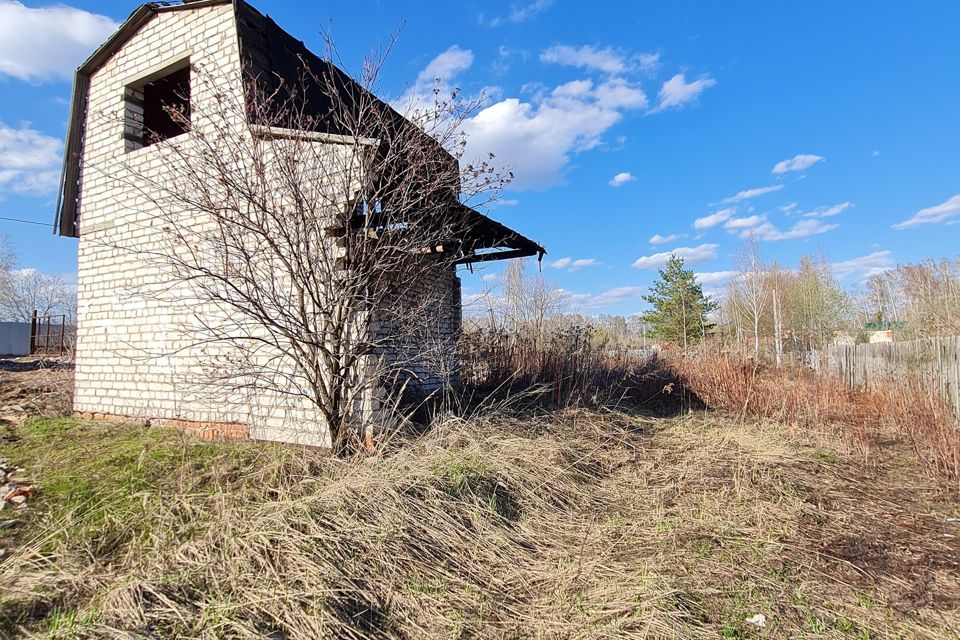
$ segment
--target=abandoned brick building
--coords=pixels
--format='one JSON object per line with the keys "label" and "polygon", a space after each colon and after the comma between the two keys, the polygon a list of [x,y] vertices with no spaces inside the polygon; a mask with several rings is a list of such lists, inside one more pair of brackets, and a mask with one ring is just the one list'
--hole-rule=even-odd
{"label": "abandoned brick building", "polygon": [[[110,178],[111,167],[136,162],[147,172],[153,170],[154,147],[144,133],[149,130],[160,137],[192,136],[189,130],[170,118],[162,104],[179,99],[185,116],[201,117],[207,94],[191,86],[197,65],[218,70],[226,78],[238,78],[234,91],[249,91],[240,78],[252,73],[280,82],[293,82],[305,65],[332,67],[243,0],[192,0],[178,4],[154,3],[140,6],[102,46],[77,70],[66,143],[56,227],[60,235],[79,238],[78,277],[78,317],[74,411],[99,417],[148,421],[199,431],[207,435],[289,441],[318,445],[328,444],[319,415],[308,406],[278,403],[268,394],[228,406],[197,397],[186,390],[184,380],[198,369],[194,350],[179,348],[174,327],[186,321],[181,310],[164,305],[162,300],[127,296],[131,283],[165,280],[162,268],[144,259],[137,247],[150,247],[165,230],[151,221],[148,201],[139,208],[136,189]],[[461,238],[459,264],[544,254],[541,246],[454,199],[449,206],[467,221],[470,238]],[[452,266],[418,287],[444,290],[450,305],[438,330],[452,337],[460,331],[460,279]],[[334,144],[337,131],[310,131],[312,145]],[[423,371],[417,382],[428,388],[437,381],[430,371]],[[404,119],[383,102],[377,104],[398,121]],[[237,127],[254,127],[253,121],[237,123]],[[354,82],[337,69],[343,83]],[[164,357],[145,357],[160,352]]]}

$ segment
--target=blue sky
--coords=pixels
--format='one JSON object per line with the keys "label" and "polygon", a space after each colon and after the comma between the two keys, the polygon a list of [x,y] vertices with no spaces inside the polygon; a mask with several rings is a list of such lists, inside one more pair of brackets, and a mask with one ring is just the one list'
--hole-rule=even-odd
{"label": "blue sky", "polygon": [[[404,24],[383,76],[385,98],[396,98],[438,75],[467,94],[488,96],[484,110],[470,123],[471,152],[492,151],[517,174],[516,184],[489,213],[547,246],[544,271],[586,313],[635,313],[644,307],[640,297],[671,250],[688,257],[709,291],[720,286],[745,233],[756,233],[765,257],[792,267],[803,254],[824,252],[845,284],[854,286],[872,271],[929,257],[955,256],[960,222],[960,43],[960,3],[952,1],[674,2],[576,3],[564,0],[505,3],[302,2],[263,0],[253,3],[316,51],[321,51],[320,28],[330,29],[349,72],[357,69],[362,56]],[[0,216],[51,223],[70,93],[70,72],[135,6],[134,2],[71,2],[51,8],[43,3],[0,0]],[[0,220],[0,231],[11,238],[24,266],[67,275],[75,271],[76,241],[52,236],[50,228]],[[465,296],[479,292],[500,266],[464,276]]]}

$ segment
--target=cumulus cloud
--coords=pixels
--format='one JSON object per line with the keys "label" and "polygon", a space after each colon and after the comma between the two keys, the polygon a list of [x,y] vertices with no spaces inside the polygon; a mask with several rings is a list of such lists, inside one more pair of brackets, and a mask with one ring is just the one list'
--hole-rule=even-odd
{"label": "cumulus cloud", "polygon": [[[575,155],[594,148],[604,142],[604,135],[628,113],[650,108],[647,96],[638,83],[617,74],[624,71],[651,68],[660,62],[657,54],[628,55],[609,47],[556,45],[542,52],[541,61],[574,66],[603,74],[597,78],[580,78],[551,87],[538,83],[520,89],[529,96],[497,99],[465,121],[463,128],[468,140],[463,161],[476,163],[490,160],[489,154],[493,154],[492,166],[514,175],[510,187],[517,190],[545,188],[562,182],[564,172]],[[411,113],[433,103],[433,82],[438,77],[447,82],[470,67],[474,60],[472,51],[453,46],[428,64],[418,77],[416,87],[406,95],[405,112]]]}
{"label": "cumulus cloud", "polygon": [[70,78],[76,67],[120,25],[105,16],[62,5],[55,5],[33,8],[13,0],[0,0],[0,74],[32,82],[66,79]]}
{"label": "cumulus cloud", "polygon": [[831,267],[836,277],[841,280],[862,282],[871,276],[888,270],[894,267],[891,251],[887,250],[882,250],[845,261],[832,263]]}
{"label": "cumulus cloud", "polygon": [[695,247],[679,247],[667,252],[662,252],[638,258],[632,265],[635,268],[645,269],[658,268],[663,267],[672,255],[683,258],[686,264],[695,264],[716,258],[718,245],[716,244],[702,244]]}
{"label": "cumulus cloud", "polygon": [[437,56],[421,71],[417,78],[417,85],[431,84],[437,81],[450,81],[459,73],[471,67],[474,57],[472,51],[463,49],[457,45],[453,45]]}
{"label": "cumulus cloud", "polygon": [[637,179],[628,172],[621,172],[612,177],[608,184],[613,187],[619,187]]}
{"label": "cumulus cloud", "polygon": [[649,244],[656,246],[669,243],[687,237],[687,234],[670,234],[665,236],[658,234],[656,234],[649,239]]}
{"label": "cumulus cloud", "polygon": [[623,53],[610,47],[603,48],[587,45],[578,47],[557,44],[543,51],[540,56],[541,61],[548,63],[600,71],[609,74],[623,73],[629,69],[627,58]]}
{"label": "cumulus cloud", "polygon": [[57,187],[62,144],[60,140],[41,133],[25,125],[15,129],[7,126],[0,122],[0,194],[7,192],[23,195],[42,196],[53,192]]}
{"label": "cumulus cloud", "polygon": [[468,144],[466,154],[466,161],[484,160],[487,153],[494,153],[497,167],[514,172],[513,189],[543,188],[561,182],[563,173],[572,156],[595,147],[601,143],[603,135],[620,120],[627,111],[644,107],[647,101],[641,90],[620,79],[613,78],[596,85],[589,79],[569,81],[548,91],[542,88],[528,101],[517,98],[505,98],[483,109],[465,123]]}
{"label": "cumulus cloud", "polygon": [[736,212],[736,208],[725,208],[706,216],[697,218],[694,222],[694,228],[701,230],[711,228],[727,220]]}
{"label": "cumulus cloud", "polygon": [[598,104],[611,109],[630,108],[642,108],[646,106],[648,101],[645,92],[637,86],[629,83],[621,78],[611,78],[598,86],[594,92],[594,96]]}
{"label": "cumulus cloud", "polygon": [[799,154],[790,159],[783,160],[775,164],[772,170],[773,174],[779,175],[790,172],[802,171],[812,166],[817,163],[826,160],[821,156],[810,154]]}
{"label": "cumulus cloud", "polygon": [[722,203],[727,204],[731,204],[758,197],[769,193],[779,191],[785,185],[779,184],[765,187],[749,189],[741,191],[734,195],[723,200]]}
{"label": "cumulus cloud", "polygon": [[564,257],[550,262],[548,266],[558,269],[564,269],[571,272],[587,267],[594,266],[598,264],[597,260],[593,258],[588,258],[574,259],[570,257]]}
{"label": "cumulus cloud", "polygon": [[689,103],[696,101],[700,94],[708,88],[716,85],[716,81],[706,76],[688,83],[683,73],[675,75],[663,83],[659,92],[657,111],[672,108],[679,108]]}
{"label": "cumulus cloud", "polygon": [[953,224],[960,222],[960,194],[956,194],[941,204],[922,209],[916,213],[910,218],[904,221],[893,225],[893,229],[900,230],[923,224],[938,224],[942,223]]}

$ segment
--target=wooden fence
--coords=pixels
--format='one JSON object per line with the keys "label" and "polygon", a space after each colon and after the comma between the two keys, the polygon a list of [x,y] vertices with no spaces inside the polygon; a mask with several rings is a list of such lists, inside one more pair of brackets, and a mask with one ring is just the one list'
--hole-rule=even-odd
{"label": "wooden fence", "polygon": [[831,345],[826,349],[825,359],[821,353],[819,365],[837,374],[844,383],[853,388],[865,388],[877,381],[900,381],[915,380],[936,389],[950,402],[956,416],[960,419],[960,336],[930,338],[901,342],[848,345]]}

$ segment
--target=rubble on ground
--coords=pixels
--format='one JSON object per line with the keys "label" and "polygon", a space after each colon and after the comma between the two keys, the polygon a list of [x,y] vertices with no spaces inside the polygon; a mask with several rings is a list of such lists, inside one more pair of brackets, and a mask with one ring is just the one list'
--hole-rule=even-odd
{"label": "rubble on ground", "polygon": [[[8,459],[0,458],[0,511],[7,509],[14,509],[23,510],[28,508],[28,499],[36,495],[36,489],[28,483],[13,477],[18,473],[22,474],[24,470],[14,466]],[[14,526],[7,522],[16,522],[0,518],[0,529]]]}

